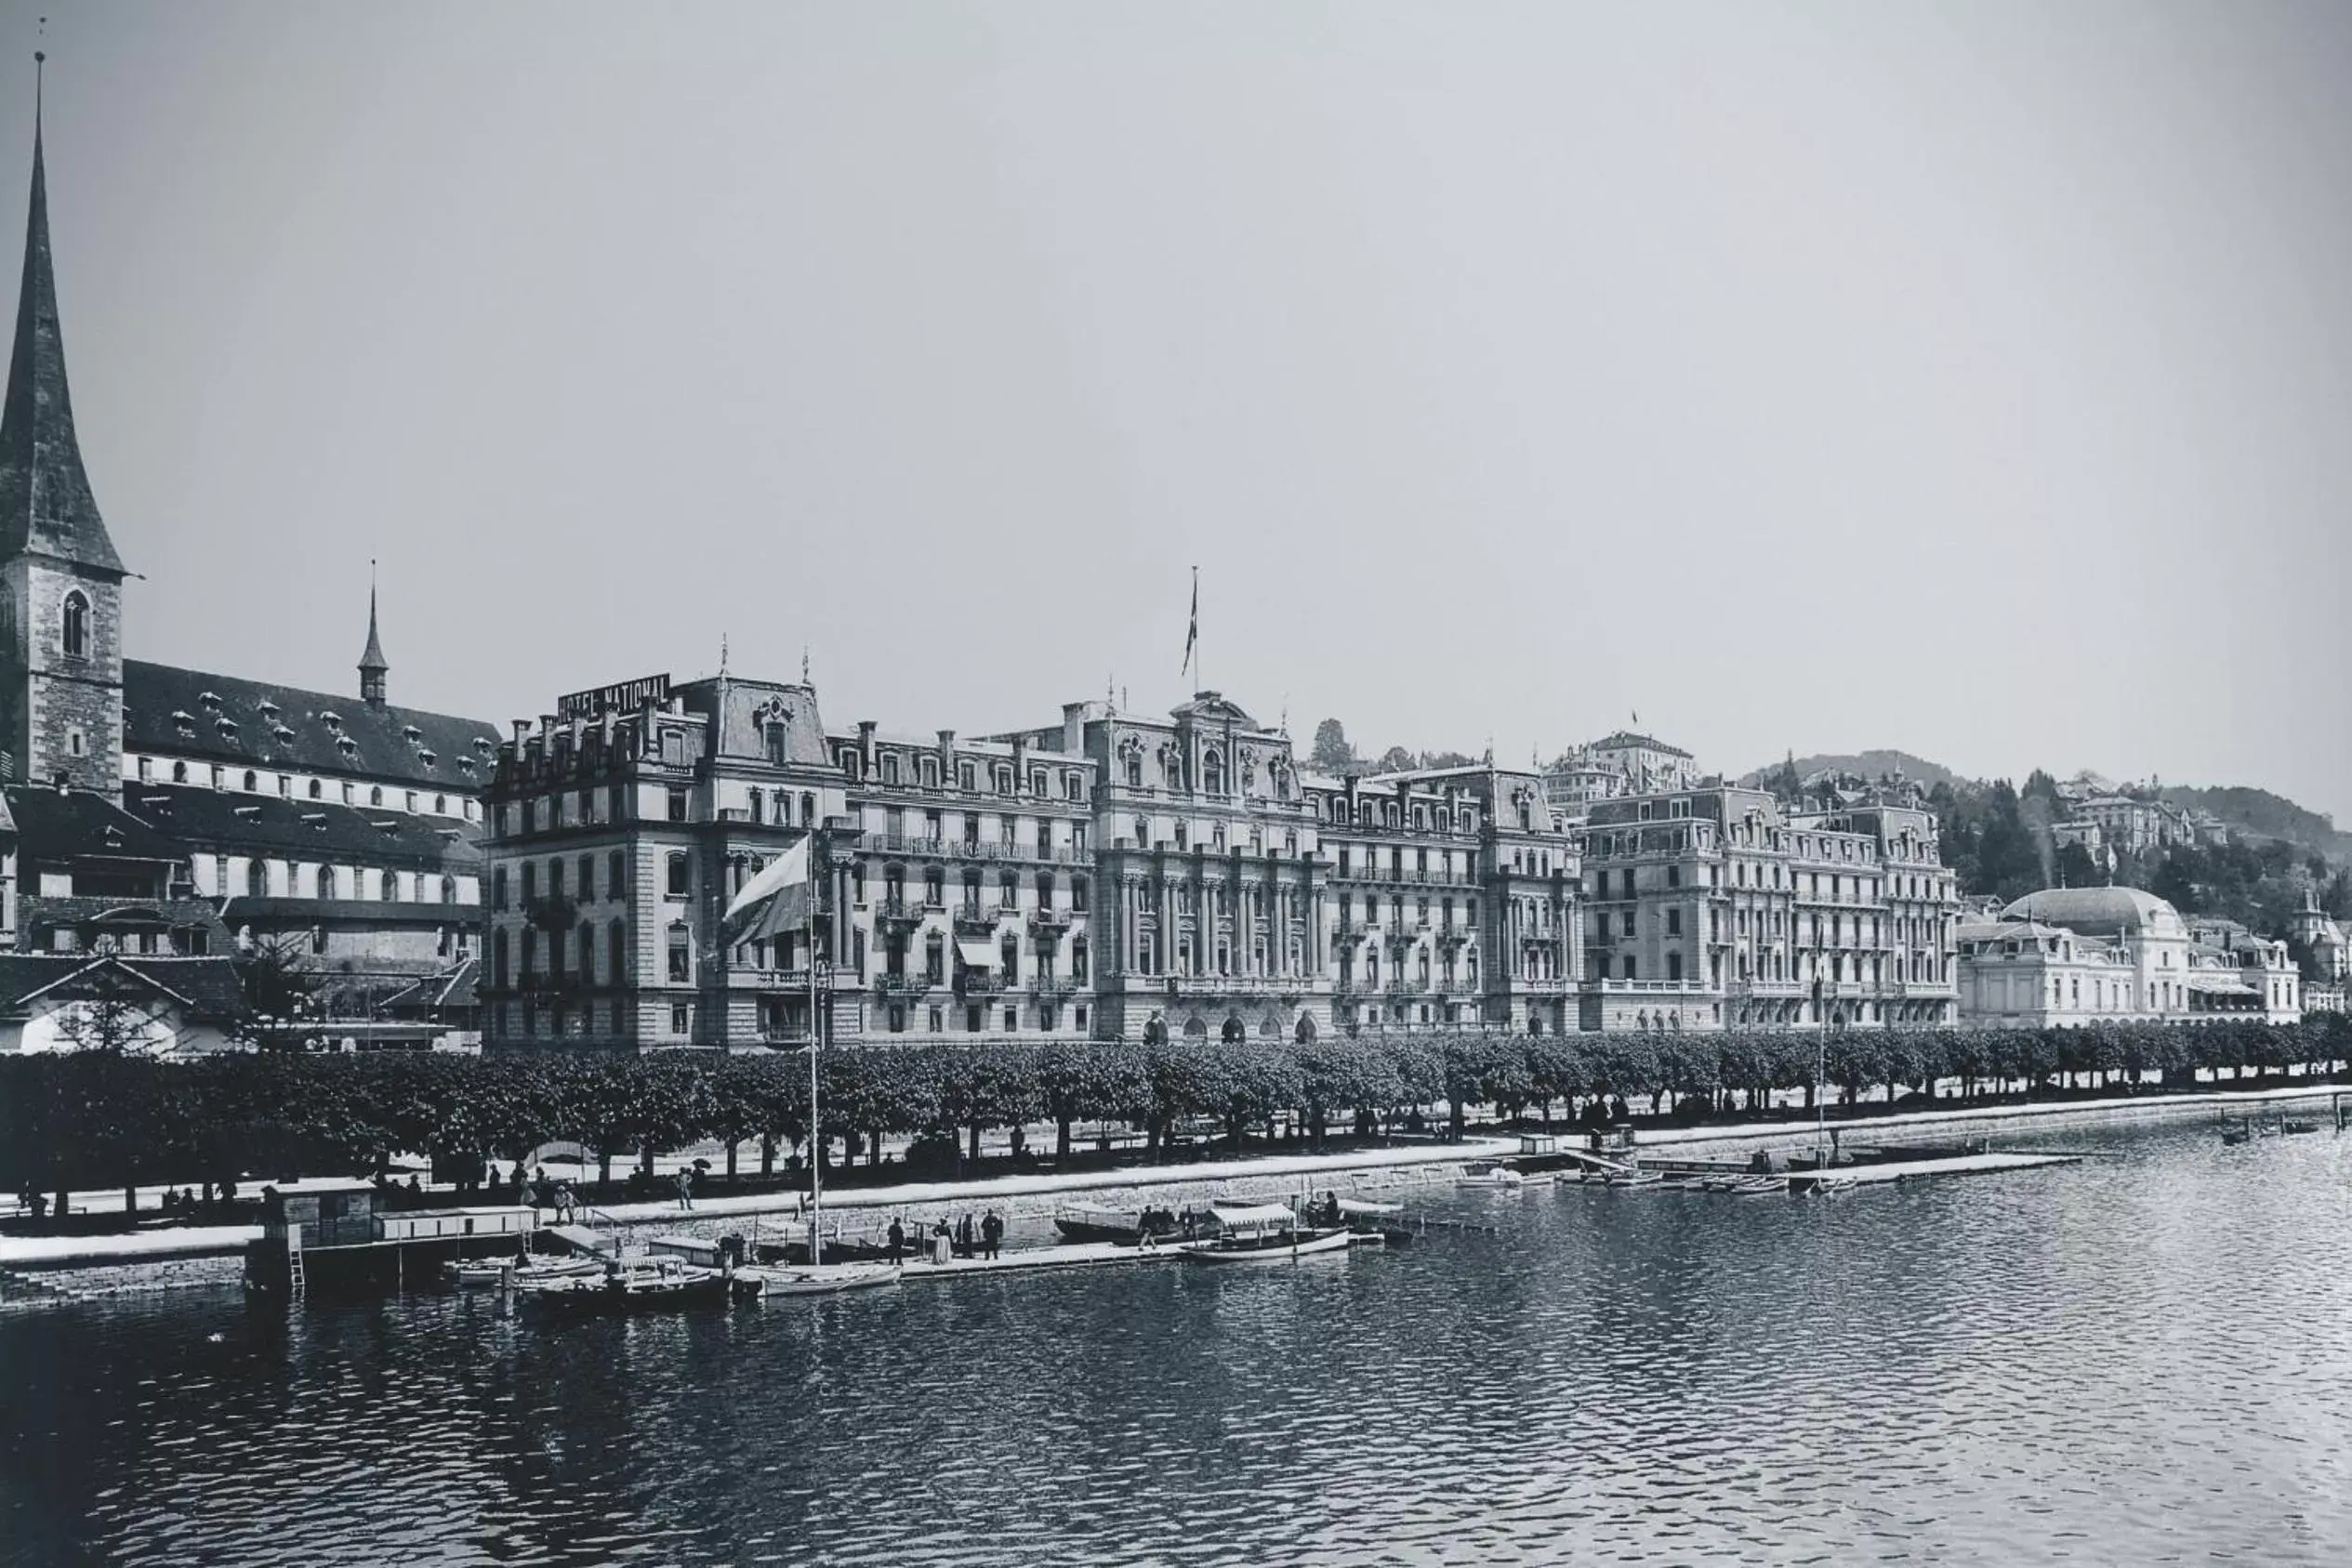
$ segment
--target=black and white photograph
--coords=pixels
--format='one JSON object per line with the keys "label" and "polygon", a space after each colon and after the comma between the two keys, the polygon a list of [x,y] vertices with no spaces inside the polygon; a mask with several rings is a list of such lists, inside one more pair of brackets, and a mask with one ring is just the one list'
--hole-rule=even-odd
{"label": "black and white photograph", "polygon": [[2302,1568],[2352,1563],[2352,8],[2337,0],[0,0],[0,198],[25,217],[0,429],[0,1567],[1551,1568]]}

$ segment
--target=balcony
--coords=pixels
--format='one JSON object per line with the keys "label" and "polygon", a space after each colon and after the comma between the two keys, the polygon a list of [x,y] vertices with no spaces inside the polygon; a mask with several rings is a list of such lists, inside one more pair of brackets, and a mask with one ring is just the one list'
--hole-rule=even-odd
{"label": "balcony", "polygon": [[994,913],[984,912],[977,903],[965,903],[953,907],[953,923],[958,935],[974,934],[987,934],[993,930],[996,921]]}
{"label": "balcony", "polygon": [[913,996],[924,995],[933,990],[944,989],[944,982],[922,975],[902,973],[898,974],[885,973],[875,980],[873,988],[878,995]]}
{"label": "balcony", "polygon": [[1176,975],[1167,977],[1170,993],[1245,996],[1285,996],[1302,995],[1313,988],[1314,982],[1304,977],[1245,975]]}
{"label": "balcony", "polygon": [[878,925],[913,928],[923,919],[927,912],[926,905],[900,897],[886,897],[873,904],[874,920]]}
{"label": "balcony", "polygon": [[1030,995],[1037,999],[1049,1001],[1065,999],[1088,989],[1085,982],[1067,977],[1049,977],[1032,981],[1028,988]]}
{"label": "balcony", "polygon": [[1074,911],[1067,909],[1039,908],[1030,912],[1028,925],[1033,934],[1043,936],[1050,935],[1058,936],[1068,929],[1074,917]]}
{"label": "balcony", "polygon": [[945,853],[944,840],[934,837],[912,837],[895,834],[866,833],[860,836],[859,848],[866,852],[936,857]]}
{"label": "balcony", "polygon": [[967,969],[957,980],[954,988],[958,995],[978,996],[1002,995],[1014,988],[998,971]]}
{"label": "balcony", "polygon": [[811,986],[812,973],[806,968],[757,968],[747,967],[728,968],[727,980],[730,990],[794,992],[805,995]]}

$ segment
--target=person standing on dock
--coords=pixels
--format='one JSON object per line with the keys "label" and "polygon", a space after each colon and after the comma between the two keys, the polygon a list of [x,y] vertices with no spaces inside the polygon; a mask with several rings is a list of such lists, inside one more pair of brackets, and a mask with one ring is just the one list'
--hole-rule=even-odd
{"label": "person standing on dock", "polygon": [[992,1260],[998,1257],[1000,1241],[1004,1229],[1004,1223],[992,1209],[985,1213],[981,1225],[984,1257]]}
{"label": "person standing on dock", "polygon": [[900,1260],[905,1239],[905,1228],[900,1219],[894,1216],[888,1228],[887,1238],[891,1261],[895,1264]]}
{"label": "person standing on dock", "polygon": [[693,1170],[689,1167],[680,1169],[676,1175],[675,1182],[680,1210],[691,1211],[693,1207],[692,1194]]}

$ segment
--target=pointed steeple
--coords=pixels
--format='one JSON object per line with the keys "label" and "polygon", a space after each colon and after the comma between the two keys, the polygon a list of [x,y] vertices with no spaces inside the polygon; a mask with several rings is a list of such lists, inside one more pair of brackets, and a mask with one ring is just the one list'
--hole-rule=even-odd
{"label": "pointed steeple", "polygon": [[377,626],[377,589],[375,580],[375,562],[371,560],[370,607],[367,642],[358,667],[361,678],[361,693],[363,700],[372,705],[380,706],[386,703],[386,677],[390,668],[381,649]]}
{"label": "pointed steeple", "polygon": [[36,85],[36,127],[21,285],[5,402],[0,405],[0,554],[38,553],[120,577],[126,571],[106,530],[91,491],[74,432],[56,297],[47,216],[39,90]]}

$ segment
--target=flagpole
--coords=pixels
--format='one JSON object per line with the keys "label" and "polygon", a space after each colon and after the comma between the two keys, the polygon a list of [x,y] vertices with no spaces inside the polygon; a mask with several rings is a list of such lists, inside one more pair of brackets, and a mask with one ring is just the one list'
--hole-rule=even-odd
{"label": "flagpole", "polygon": [[812,1174],[811,1232],[810,1258],[813,1268],[822,1263],[821,1195],[823,1140],[818,1106],[818,1030],[819,1000],[813,898],[810,899],[804,915],[809,961],[810,1026],[809,1034]]}

